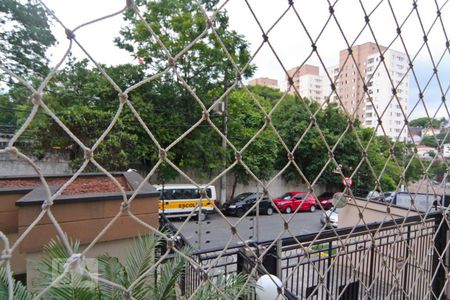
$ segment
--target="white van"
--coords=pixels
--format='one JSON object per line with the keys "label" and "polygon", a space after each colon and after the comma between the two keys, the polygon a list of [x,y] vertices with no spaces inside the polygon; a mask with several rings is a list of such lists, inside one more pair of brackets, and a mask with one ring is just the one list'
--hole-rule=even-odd
{"label": "white van", "polygon": [[156,185],[155,187],[160,193],[159,214],[163,213],[168,217],[184,217],[189,215],[193,210],[198,211],[201,204],[202,219],[206,214],[214,213],[214,208],[217,202],[217,199],[215,187],[211,185],[205,187],[206,191],[206,198],[201,197],[199,188],[197,186],[190,184],[166,184],[164,185]]}

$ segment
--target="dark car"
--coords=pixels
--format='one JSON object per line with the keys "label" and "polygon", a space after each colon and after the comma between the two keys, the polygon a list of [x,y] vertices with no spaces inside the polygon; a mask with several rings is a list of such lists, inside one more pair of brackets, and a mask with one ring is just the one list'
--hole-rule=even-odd
{"label": "dark car", "polygon": [[[259,212],[262,214],[273,215],[273,208],[271,202],[268,197],[265,196],[261,193],[244,193],[238,195],[229,202],[224,204],[222,210],[225,214],[230,215],[234,215],[240,217],[244,215],[255,203],[258,199],[262,198],[259,203]],[[256,206],[252,212],[256,212]]]}
{"label": "dark car", "polygon": [[332,205],[333,195],[336,193],[334,192],[324,192],[317,197],[317,199],[325,210],[327,210],[331,208],[333,204]]}

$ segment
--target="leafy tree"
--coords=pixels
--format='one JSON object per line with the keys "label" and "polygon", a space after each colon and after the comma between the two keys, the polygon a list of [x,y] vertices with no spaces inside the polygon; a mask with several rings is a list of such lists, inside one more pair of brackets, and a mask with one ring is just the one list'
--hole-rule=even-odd
{"label": "leafy tree", "polygon": [[[318,131],[318,126],[330,148],[335,147],[333,154],[335,159],[342,167],[343,174],[350,175],[359,167],[353,179],[354,183],[354,189],[370,190],[376,188],[376,179],[383,170],[380,184],[383,190],[395,190],[400,180],[400,169],[390,155],[390,149],[393,143],[389,140],[378,136],[373,138],[373,129],[361,127],[358,121],[354,123],[355,130],[350,130],[343,134],[348,124],[348,118],[339,108],[336,104],[330,104],[323,109],[319,109],[319,104],[305,99],[301,102],[297,97],[287,96],[279,106],[273,115],[273,123],[288,146],[291,150],[303,135],[302,140],[294,154],[295,161],[301,169],[303,174],[310,183],[320,175],[318,182],[329,186],[333,189],[341,188],[341,177],[334,174],[335,165],[330,163],[321,174],[321,172],[329,158],[326,146]],[[282,176],[287,180],[303,179],[295,168],[289,167]],[[375,178],[367,161],[363,160],[362,150],[356,141],[357,135],[365,148],[370,143],[367,152],[368,160],[375,173]],[[416,164],[407,171],[407,180],[416,180],[420,173]],[[282,168],[288,161],[284,149],[278,157],[278,169]],[[313,126],[306,132],[311,121],[310,115],[306,112],[308,108],[312,113],[317,111],[316,118],[317,126]],[[395,157],[403,159],[402,155],[403,143],[397,143]],[[401,159],[399,163],[401,167],[403,162]],[[358,167],[360,161],[364,162]]]}
{"label": "leafy tree", "polygon": [[[65,68],[60,71],[48,85],[44,100],[68,128],[87,146],[91,147],[109,125],[119,105],[118,93],[98,70],[89,68],[87,61],[78,62],[70,61]],[[159,158],[159,153],[147,133],[129,109],[125,107],[115,126],[96,150],[94,158],[108,170],[121,170],[133,167],[145,171],[150,170]],[[171,98],[173,96],[169,86],[163,84],[159,81],[153,81],[144,85],[129,95],[129,100],[162,146],[166,147],[193,125],[191,115],[182,110],[184,97]],[[221,138],[208,126],[202,125],[168,152],[169,157],[176,165],[193,170],[206,177],[221,167],[221,143]],[[33,121],[26,134],[33,143],[23,151],[31,151],[39,158],[49,151],[60,149],[70,154],[72,166],[76,169],[83,160],[83,152],[76,142],[71,138],[48,116],[41,112]],[[140,65],[123,65],[114,67],[105,67],[106,72],[123,89],[137,83],[145,77],[144,68]],[[7,95],[16,104],[30,96],[28,90],[16,85]],[[14,116],[21,122],[26,118],[31,107],[28,103],[20,106],[21,111]],[[167,166],[158,171],[167,179],[177,175],[175,171]],[[167,99],[173,99],[179,104],[179,109],[171,109],[167,107]]]}
{"label": "leafy tree", "polygon": [[[237,78],[236,71],[215,35],[211,29],[189,49],[172,62],[168,59],[167,54],[153,37],[143,21],[136,17],[131,10],[124,15],[129,24],[121,30],[121,36],[115,40],[117,45],[142,59],[147,72],[151,74],[162,71],[173,63],[179,77],[172,72],[166,74],[159,79],[156,88],[159,97],[154,99],[155,107],[170,111],[170,116],[164,119],[174,123],[170,129],[171,141],[182,134],[203,117],[200,106],[189,90],[183,86],[182,80],[188,84],[207,108],[226,91]],[[219,1],[162,0],[154,1],[140,0],[136,2],[146,21],[157,35],[172,57],[182,52],[189,44],[200,36],[208,27],[210,22],[213,23],[215,32],[219,35],[229,54],[240,69],[246,66],[251,56],[248,42],[237,32],[229,29],[229,19],[225,10],[217,11],[213,21],[207,20],[199,4],[209,13]],[[172,149],[173,161],[185,169],[195,169],[199,177],[208,177],[220,170],[222,166],[221,159],[223,152],[221,148],[221,138],[206,124],[202,124]],[[250,64],[240,76],[244,78],[251,75],[255,68]],[[214,123],[221,129],[221,119],[213,117]],[[158,123],[161,127],[165,123]]]}
{"label": "leafy tree", "polygon": [[[87,68],[87,61],[79,62],[70,61],[67,66],[58,73],[48,86],[43,100],[56,114],[69,129],[87,146],[91,147],[107,127],[111,121],[119,105],[119,101],[117,93],[99,71]],[[145,136],[145,132],[138,126],[136,121],[129,111],[125,110],[112,131],[100,145],[95,154],[95,158],[111,170],[122,170],[130,167],[131,163],[146,159],[151,159],[148,148],[152,144],[140,142]],[[83,152],[76,142],[66,134],[58,124],[42,111],[33,121],[27,133],[33,142],[25,151],[31,150],[37,157],[42,157],[45,153],[58,149],[69,153],[73,167],[77,167],[83,159]],[[119,86],[125,87],[138,82],[144,75],[140,66],[124,65],[116,67],[106,68]],[[29,91],[17,86],[9,91],[9,97],[16,103],[27,98]],[[21,123],[28,115],[29,104],[18,106],[24,110],[17,116]],[[134,99],[139,103],[146,94],[136,94]]]}
{"label": "leafy tree", "polygon": [[433,147],[437,147],[443,143],[446,144],[446,143],[450,143],[450,133],[440,133],[436,135],[424,136],[420,144],[423,145]]}
{"label": "leafy tree", "polygon": [[448,120],[444,117],[440,119],[430,118],[426,117],[422,117],[409,121],[409,126],[414,127],[419,127],[426,128],[430,126],[430,123],[432,128],[439,128],[448,124]]}
{"label": "leafy tree", "polygon": [[5,94],[0,94],[0,109],[2,112],[0,115],[0,125],[12,126],[16,124],[16,114],[19,112],[14,104],[10,100],[9,102],[9,97]]}
{"label": "leafy tree", "polygon": [[[162,0],[154,1],[140,0],[135,2],[144,14],[145,21],[149,24],[172,56],[177,55],[206,30],[209,22],[205,17],[199,5],[209,12],[219,1],[203,0],[199,1],[183,0]],[[213,32],[209,30],[207,34],[193,45],[191,49],[182,55],[174,63],[178,71],[186,82],[193,88],[203,101],[207,102],[207,95],[209,91],[220,87],[225,90],[236,78],[236,72]],[[116,44],[121,47],[142,58],[146,67],[153,71],[160,71],[168,67],[169,63],[167,55],[156,41],[142,21],[134,15],[133,11],[128,11],[124,18],[130,23],[121,30],[121,37],[116,39]],[[232,58],[241,69],[246,65],[250,58],[249,45],[242,35],[233,30],[229,30],[229,20],[225,10],[217,11],[213,23],[215,30],[220,37]],[[254,67],[250,66],[242,75],[249,76],[253,73]],[[171,81],[172,76],[168,74],[165,81]],[[187,93],[183,87],[180,92]]]}
{"label": "leafy tree", "polygon": [[[287,96],[279,106],[273,115],[273,123],[288,147],[292,149],[303,135],[303,138],[294,154],[295,161],[299,166],[307,180],[312,182],[320,173],[329,158],[326,145],[320,136],[316,126],[311,127],[306,133],[310,123],[310,116],[306,109],[316,112],[319,108],[318,103],[307,100],[303,101],[293,96]],[[336,105],[330,104],[325,108],[319,110],[316,119],[328,145],[332,148],[344,132],[348,122],[347,118],[339,109]],[[347,174],[351,171],[350,167],[355,168],[360,159],[360,150],[354,141],[354,133],[348,132],[340,142],[334,152],[335,158],[346,170],[342,170]],[[330,164],[320,176],[319,182],[323,184],[338,185],[342,178],[333,173],[335,166]],[[283,175],[285,179],[289,180],[300,179],[300,175],[294,167],[289,167]],[[278,168],[280,169],[288,162],[287,155],[283,149],[278,158]]]}
{"label": "leafy tree", "polygon": [[[265,120],[264,114],[251,97],[244,89],[237,89],[231,93],[228,99],[228,137],[238,150],[241,150],[256,133],[263,127]],[[242,160],[257,177],[262,180],[268,179],[274,172],[278,149],[277,138],[275,134],[270,128],[266,128],[250,145],[242,154]],[[232,192],[230,198],[233,199],[235,189],[238,182],[245,183],[250,179],[250,176],[244,168],[239,164],[233,170],[234,178]],[[263,106],[266,111],[269,111],[271,105],[268,99],[258,94],[267,92],[267,88],[255,87],[252,91],[258,102]],[[235,160],[235,153],[231,153],[231,148],[228,157],[230,163]]]}
{"label": "leafy tree", "polygon": [[48,69],[47,65],[48,61],[45,54],[47,48],[53,45],[56,41],[50,30],[48,17],[43,7],[35,1],[27,0],[29,1],[2,0],[0,4],[0,60],[4,66],[15,73],[28,78],[36,75],[41,76],[45,75]]}
{"label": "leafy tree", "polygon": [[[444,176],[447,171],[448,167],[448,165],[446,162],[438,160],[434,160],[431,164],[431,166],[429,170],[429,172],[432,178],[433,178],[437,181],[440,182],[443,180]],[[428,167],[428,165],[425,166]]]}

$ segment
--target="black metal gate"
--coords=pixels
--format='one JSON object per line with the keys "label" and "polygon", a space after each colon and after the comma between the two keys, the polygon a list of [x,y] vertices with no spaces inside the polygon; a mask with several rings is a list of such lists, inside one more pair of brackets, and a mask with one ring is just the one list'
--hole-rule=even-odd
{"label": "black metal gate", "polygon": [[271,249],[269,255],[277,258],[278,265],[269,268],[280,277],[290,291],[301,298],[316,299],[447,299],[445,295],[446,278],[445,263],[449,256],[446,252],[448,227],[445,222],[441,222],[442,214],[435,214],[425,217],[416,216],[383,223],[357,227],[353,230],[349,229],[329,230],[317,235],[300,236],[293,239],[285,239],[278,246]]}

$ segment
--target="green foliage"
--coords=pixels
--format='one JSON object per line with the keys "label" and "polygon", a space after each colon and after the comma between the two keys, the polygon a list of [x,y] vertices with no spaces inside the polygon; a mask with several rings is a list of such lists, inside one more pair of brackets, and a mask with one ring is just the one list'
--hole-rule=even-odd
{"label": "green foliage", "polygon": [[[144,15],[146,21],[158,36],[170,55],[175,56],[184,50],[187,46],[207,29],[208,23],[199,5],[201,5],[209,12],[219,1],[203,0],[198,2],[189,0],[163,0],[153,1],[141,0],[136,1]],[[178,72],[189,85],[193,88],[203,101],[207,101],[206,96],[208,92],[219,87],[225,89],[235,80],[235,70],[214,34],[210,29],[202,39],[198,40],[188,51],[179,57],[175,63]],[[129,24],[121,30],[121,37],[116,39],[116,44],[120,47],[143,59],[145,65],[153,71],[160,71],[168,67],[168,59],[167,54],[151,34],[143,21],[136,17],[130,10],[125,16]],[[229,29],[229,20],[225,10],[215,12],[214,27],[234,61],[242,69],[250,59],[249,45],[243,36],[234,31]],[[248,77],[252,74],[254,67],[250,66],[243,75]],[[164,80],[169,80],[172,75],[168,75]],[[187,93],[182,88],[181,93]]]}
{"label": "green foliage", "polygon": [[[33,295],[26,288],[22,283],[13,279],[12,283],[13,283],[14,287],[13,288],[13,299],[20,300],[29,300],[33,299]],[[9,290],[8,289],[8,281],[6,272],[6,268],[2,267],[0,267],[0,299],[8,299]]]}
{"label": "green foliage", "polygon": [[[219,1],[162,0],[156,1],[136,1],[144,15],[146,21],[158,36],[172,57],[181,54],[174,62],[177,74],[169,73],[160,78],[154,88],[155,96],[152,100],[154,106],[163,110],[153,116],[155,135],[163,146],[167,146],[203,117],[201,108],[192,95],[182,84],[181,79],[187,83],[206,107],[210,107],[215,100],[223,94],[236,79],[236,71],[212,30],[206,31],[209,24],[199,4],[209,13]],[[223,155],[220,136],[205,123],[193,131],[170,151],[172,161],[185,170],[195,170],[198,177],[210,177],[217,173],[222,166],[221,159]],[[169,66],[167,54],[152,36],[144,22],[135,16],[130,10],[124,15],[129,24],[121,30],[121,37],[116,39],[116,45],[143,59],[143,66],[149,73],[160,72]],[[215,12],[214,26],[215,31],[221,38],[229,54],[240,69],[246,65],[251,57],[248,42],[237,32],[229,29],[229,22],[226,10]],[[169,169],[162,169],[160,173],[167,179],[177,174]],[[189,50],[180,54],[185,48],[202,33],[206,33]],[[251,75],[255,68],[250,64],[241,76],[246,77]],[[219,118],[212,116],[215,123],[221,128]]]}
{"label": "green foliage", "polygon": [[[147,272],[155,263],[162,241],[160,237],[153,234],[149,234],[135,239],[123,266],[118,259],[107,254],[102,255],[97,258],[97,270],[89,270],[89,264],[82,271],[97,272],[96,276],[103,279],[96,283],[87,276],[74,272],[67,272],[59,282],[51,287],[45,294],[44,299],[81,299],[116,300],[123,298],[123,290],[104,282],[105,280],[127,288],[132,285],[131,294],[134,299],[173,300],[187,298],[180,294],[179,280],[189,262],[184,257],[192,254],[192,250],[185,248],[180,250],[181,254],[177,252],[172,258],[163,262],[152,272]],[[222,291],[218,291],[209,281],[201,283],[195,295],[190,299],[202,300],[211,299],[234,299],[239,294],[242,298],[253,292],[254,284],[246,274],[217,274],[210,279]],[[66,248],[60,242],[52,241],[44,247],[44,257],[36,269],[39,273],[38,282],[38,289],[41,290],[48,287],[55,279],[60,277],[64,271],[64,264],[70,256]],[[34,297],[33,293],[28,292],[24,286],[18,282],[14,282],[14,299],[28,300]],[[8,299],[6,272],[4,268],[0,268],[0,299]],[[79,243],[72,243],[73,253],[79,253]],[[158,275],[156,279],[154,275],[156,271]]]}
{"label": "green foliage", "polygon": [[[162,147],[172,146],[167,154],[171,161],[182,169],[195,172],[196,177],[210,178],[222,170],[222,158],[226,155],[228,165],[234,162],[236,153],[229,146],[225,154],[221,144],[221,138],[208,122],[203,122],[177,143],[172,143],[203,118],[200,100],[208,109],[236,80],[235,70],[209,26],[199,4],[209,13],[219,1],[162,0],[152,1],[140,0],[136,2],[146,21],[158,35],[172,57],[176,57],[172,70],[161,77],[144,84],[129,94],[130,103]],[[399,182],[400,170],[390,155],[392,142],[380,137],[373,137],[373,130],[360,127],[358,122],[354,122],[355,130],[348,130],[348,117],[333,103],[322,108],[314,102],[287,94],[271,115],[271,122],[284,141],[284,146],[270,126],[266,126],[251,143],[246,145],[265,124],[264,113],[244,88],[239,88],[228,94],[228,137],[235,147],[242,152],[242,160],[257,177],[263,180],[268,179],[288,163],[287,148],[293,151],[295,161],[302,171],[302,176],[292,165],[282,174],[286,180],[307,180],[338,187],[342,178],[334,173],[335,165],[327,162],[329,158],[327,145],[333,149],[334,159],[341,165],[344,174],[349,175],[359,168],[353,179],[357,188],[373,189],[378,176],[382,171],[381,183],[383,189],[394,189]],[[87,61],[71,61],[51,80],[44,94],[44,101],[85,146],[91,147],[107,128],[117,111],[119,100],[118,93],[98,70],[90,68]],[[147,172],[159,159],[159,153],[148,133],[126,105],[112,130],[95,150],[94,158],[109,171],[119,171],[133,167]],[[103,66],[109,76],[124,90],[150,75],[165,69],[171,64],[161,46],[151,35],[146,26],[132,11],[126,11],[125,18],[127,22],[116,42],[118,46],[143,59],[144,63],[137,66],[129,64],[112,67]],[[78,167],[85,158],[80,146],[61,129],[59,125],[41,110],[27,131],[28,138],[33,141],[31,150],[40,158],[48,151],[61,150],[69,152],[73,168]],[[249,44],[241,35],[230,29],[226,11],[215,12],[214,28],[240,69],[250,60]],[[29,90],[13,84],[6,94],[0,95],[0,105],[9,109],[0,118],[5,124],[22,124],[31,108]],[[284,95],[280,91],[263,86],[250,86],[249,90],[266,112],[270,111]],[[239,163],[232,171],[236,182],[247,182],[251,177]],[[404,143],[396,143],[395,150],[397,162],[405,166],[412,154],[402,155]],[[415,180],[420,172],[420,163],[414,161],[407,170],[407,180]],[[179,175],[170,166],[164,165],[157,172],[166,180]],[[363,149],[355,142],[358,137],[367,148],[368,160],[375,171],[375,177],[363,155]],[[222,116],[211,112],[210,117],[217,128],[222,128]],[[186,52],[181,51],[202,33],[202,37]],[[198,96],[197,100],[182,84],[182,78]],[[255,69],[251,64],[241,76],[250,76]],[[312,124],[309,111],[315,113],[316,124]],[[2,7],[11,7],[12,1],[7,1]],[[424,120],[415,120],[410,123],[422,124]]]}
{"label": "green foliage", "polygon": [[444,175],[447,171],[448,167],[448,165],[446,162],[438,160],[434,160],[431,164],[431,166],[428,165],[430,164],[430,162],[426,163],[426,167],[429,167],[429,173],[431,177],[438,181],[440,181],[443,179]]}
{"label": "green foliage", "polygon": [[237,274],[224,276],[226,275],[221,274],[211,279],[216,287],[224,287],[219,291],[209,282],[202,285],[191,299],[195,300],[212,299],[236,299],[238,295],[241,296],[237,299],[245,299],[245,295],[249,295],[253,291],[255,287],[255,283],[249,280],[248,276],[242,273]]}
{"label": "green foliage", "polygon": [[[120,263],[117,257],[113,257],[107,254],[104,254],[97,258],[98,262],[98,271],[102,276],[102,278],[106,279],[112,282],[120,284],[125,287],[127,283],[124,266]],[[100,281],[98,287],[101,292],[102,299],[109,300],[116,299],[120,299],[123,294],[122,290],[109,284]]]}
{"label": "green foliage", "polygon": [[[62,243],[52,240],[44,247],[43,251],[44,255],[42,260],[38,263],[37,270],[39,273],[37,280],[36,289],[41,290],[47,288],[57,277],[63,273],[64,269],[64,265],[70,256],[70,254]],[[45,294],[45,299],[100,299],[96,294],[94,290],[94,283],[80,274],[73,272],[66,275]],[[73,252],[78,254],[79,248],[79,243],[75,241],[72,245]]]}
{"label": "green foliage", "polygon": [[0,5],[0,35],[0,60],[5,67],[19,75],[29,78],[34,75],[44,76],[47,70],[47,59],[45,53],[48,47],[54,44],[56,41],[50,30],[48,17],[43,7],[34,1],[1,0]]}
{"label": "green foliage", "polygon": [[[84,144],[91,147],[107,128],[116,112],[119,105],[119,98],[117,93],[105,78],[96,70],[89,70],[86,61],[78,62],[71,61],[65,69],[61,70],[49,84],[44,100],[49,107],[67,127]],[[151,144],[142,142],[146,135],[142,127],[139,127],[136,120],[129,110],[125,109],[114,128],[96,150],[95,159],[111,170],[122,170],[130,167],[130,163],[147,157]],[[67,135],[58,124],[41,110],[26,133],[33,142],[25,151],[31,151],[39,157],[44,153],[51,151],[58,150],[69,152],[73,167],[77,167],[83,159],[83,151],[75,141]],[[121,87],[129,86],[141,80],[144,75],[141,67],[129,65],[123,65],[106,69]],[[8,95],[12,102],[19,103],[30,96],[18,86],[10,90]],[[23,122],[31,108],[30,104],[20,105],[23,113],[16,115],[19,124]],[[136,103],[141,103],[146,94],[136,94]]]}
{"label": "green foliage", "polygon": [[440,133],[436,135],[424,136],[420,144],[423,145],[431,147],[437,147],[443,144],[450,143],[450,134],[448,133]]}
{"label": "green foliage", "polygon": [[[265,118],[263,113],[256,103],[244,89],[237,89],[230,94],[228,98],[228,137],[238,150],[241,150],[250,140],[263,126],[265,122]],[[242,158],[245,163],[256,176],[262,180],[267,179],[273,174],[275,168],[276,156],[278,151],[277,138],[275,134],[270,128],[266,128],[242,153]],[[239,182],[246,182],[249,178],[249,176],[244,168],[238,164],[233,170]],[[270,103],[266,98],[254,93],[255,98],[266,111],[270,111]],[[228,158],[231,164],[235,159],[235,155],[229,148]]]}
{"label": "green foliage", "polygon": [[[336,105],[331,104],[320,110],[318,103],[307,100],[303,101],[293,96],[287,96],[279,106],[273,115],[273,124],[277,129],[289,149],[293,149],[296,144],[301,140],[294,154],[295,161],[301,169],[307,180],[311,182],[318,176],[328,160],[328,153],[325,142],[320,136],[318,127],[323,134],[327,144],[332,148],[339,141],[339,143],[334,152],[335,158],[340,165],[341,163],[347,175],[351,171],[350,167],[354,168],[360,160],[360,150],[355,143],[355,132],[349,131],[339,140],[340,136],[344,133],[348,124],[347,118]],[[332,172],[335,167],[331,163],[321,175],[319,181],[321,183],[331,185],[338,185],[341,179]],[[286,180],[297,180],[301,178],[298,172],[294,167],[289,167],[283,175]],[[287,153],[283,149],[278,157],[278,170],[288,163]],[[310,126],[310,115],[307,110],[314,112],[318,111],[316,116],[317,126]]]}
{"label": "green foliage", "polygon": [[[134,244],[125,260],[124,272],[127,276],[121,280],[126,282],[127,286],[136,281],[137,282],[132,292],[135,297],[142,299],[148,298],[150,291],[148,284],[152,284],[150,278],[146,272],[154,263],[157,249],[161,243],[161,239],[155,235],[148,235],[135,238]],[[161,284],[166,284],[166,282],[162,280]]]}
{"label": "green foliage", "polygon": [[[288,147],[292,149],[301,140],[294,154],[295,161],[301,169],[303,174],[309,182],[313,182],[319,175],[318,182],[336,188],[342,188],[341,182],[342,178],[334,173],[335,165],[331,163],[325,166],[329,158],[326,144],[334,150],[333,155],[336,162],[342,166],[342,172],[348,176],[358,169],[353,178],[355,189],[361,189],[370,190],[376,188],[376,180],[381,173],[380,183],[383,190],[395,190],[400,181],[401,169],[411,156],[403,157],[403,147],[407,146],[400,142],[396,143],[395,152],[396,162],[390,155],[391,148],[394,143],[387,138],[377,136],[373,137],[373,129],[362,128],[358,121],[354,122],[355,130],[347,130],[348,118],[339,108],[336,104],[330,104],[323,108],[319,108],[319,104],[306,99],[302,101],[294,96],[287,96],[277,108],[272,117],[273,123]],[[419,165],[415,162],[408,170],[406,179],[410,181],[417,180],[421,174]],[[287,180],[294,180],[303,179],[297,170],[293,167],[289,167],[282,175]],[[277,164],[277,169],[284,167],[288,161],[285,151],[280,148]],[[356,141],[358,135],[367,152],[367,160],[363,159],[363,150]],[[312,127],[308,110],[315,113],[316,125]],[[319,127],[326,142],[321,137],[318,129]],[[373,168],[374,175],[370,169]]]}
{"label": "green foliage", "polygon": [[11,126],[15,125],[16,121],[16,114],[19,112],[15,109],[15,105],[9,100],[7,95],[4,95],[0,94],[0,109],[2,112],[0,115],[0,124],[3,125],[7,125]]}
{"label": "green foliage", "polygon": [[435,128],[439,128],[448,124],[448,120],[444,117],[440,119],[430,118],[426,117],[422,117],[410,121],[409,120],[408,125],[412,127],[416,127],[429,128],[427,127]]}
{"label": "green foliage", "polygon": [[[44,95],[44,101],[70,130],[88,147],[92,147],[108,126],[115,114],[119,103],[117,92],[100,72],[89,67],[87,61],[77,62],[72,60],[50,82]],[[202,118],[202,109],[192,94],[180,83],[181,79],[173,74],[168,74],[141,86],[129,95],[129,99],[161,146],[166,147]],[[191,48],[175,61],[177,72],[190,86],[208,108],[236,79],[235,70],[227,56],[221,48],[214,32],[210,31]],[[159,160],[159,152],[150,137],[129,108],[125,107],[113,129],[95,151],[95,159],[110,171],[121,170],[133,167],[147,171]],[[206,18],[196,2],[188,1],[163,0],[159,1],[137,1],[146,19],[161,38],[172,55],[179,53],[184,47],[207,28]],[[151,73],[167,68],[168,61],[159,44],[155,43],[148,30],[130,11],[125,14],[128,25],[122,31],[122,36],[116,40],[117,45],[143,58],[145,63],[138,65],[124,65],[113,67],[104,66],[109,76],[123,89],[136,84]],[[172,147],[167,156],[176,164],[186,170],[195,170],[200,177],[209,177],[220,169],[222,153],[220,136],[207,124],[202,124],[185,138]],[[83,152],[80,146],[63,131],[58,124],[41,111],[27,132],[33,141],[33,153],[41,158],[47,151],[60,150],[69,152],[73,168],[77,168],[83,160]],[[233,58],[241,69],[250,60],[249,44],[237,32],[230,30],[226,10],[216,13],[215,28]],[[12,86],[8,93],[0,98],[1,104],[21,109],[23,113],[3,117],[7,123],[21,124],[31,108],[28,91],[18,86]],[[161,177],[168,179],[178,174],[168,166],[163,166],[158,171]],[[209,11],[217,1],[204,1],[203,6]],[[249,65],[242,77],[252,75],[254,67]]]}

